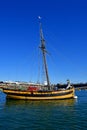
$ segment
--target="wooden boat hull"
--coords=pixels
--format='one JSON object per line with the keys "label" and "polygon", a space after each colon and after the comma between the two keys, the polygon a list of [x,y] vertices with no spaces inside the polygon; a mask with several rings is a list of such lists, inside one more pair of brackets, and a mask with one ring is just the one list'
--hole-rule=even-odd
{"label": "wooden boat hull", "polygon": [[74,88],[70,88],[70,89],[63,90],[53,91],[32,91],[34,92],[28,91],[15,90],[7,89],[3,89],[3,91],[7,96],[7,98],[16,99],[32,100],[52,100],[65,99],[74,98],[75,94],[74,96]]}

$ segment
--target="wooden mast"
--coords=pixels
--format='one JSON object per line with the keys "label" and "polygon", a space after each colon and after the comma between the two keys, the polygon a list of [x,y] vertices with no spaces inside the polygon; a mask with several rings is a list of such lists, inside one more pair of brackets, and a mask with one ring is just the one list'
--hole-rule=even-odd
{"label": "wooden mast", "polygon": [[[46,57],[46,51],[47,53],[45,45],[45,40],[43,34],[41,21],[40,23],[40,34],[41,46],[40,47],[42,51],[43,58],[44,66],[46,77],[48,90],[50,90],[50,83],[49,79],[47,66]],[[39,17],[39,19],[40,19],[40,18]]]}

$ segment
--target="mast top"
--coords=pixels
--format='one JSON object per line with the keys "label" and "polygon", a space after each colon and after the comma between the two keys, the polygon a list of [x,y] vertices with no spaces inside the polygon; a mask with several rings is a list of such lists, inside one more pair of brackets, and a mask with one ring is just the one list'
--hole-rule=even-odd
{"label": "mast top", "polygon": [[38,16],[38,19],[41,20],[43,18],[40,16]]}

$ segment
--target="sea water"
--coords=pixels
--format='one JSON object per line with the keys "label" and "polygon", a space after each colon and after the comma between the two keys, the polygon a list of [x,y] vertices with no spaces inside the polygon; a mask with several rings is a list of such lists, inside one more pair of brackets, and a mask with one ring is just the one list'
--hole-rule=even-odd
{"label": "sea water", "polygon": [[87,130],[87,91],[85,90],[81,90],[83,91],[76,91],[76,95],[79,97],[77,99],[73,99],[63,100],[57,101],[59,100],[49,101],[34,101],[16,100],[8,100],[6,99],[6,95],[1,92],[0,93],[0,130]]}

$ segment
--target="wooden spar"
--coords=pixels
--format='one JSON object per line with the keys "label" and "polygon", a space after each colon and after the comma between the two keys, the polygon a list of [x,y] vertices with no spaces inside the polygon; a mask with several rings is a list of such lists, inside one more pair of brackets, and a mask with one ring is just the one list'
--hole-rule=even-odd
{"label": "wooden spar", "polygon": [[40,23],[40,32],[41,46],[40,47],[42,51],[43,58],[44,66],[46,77],[48,90],[50,90],[50,83],[49,79],[47,65],[46,58],[46,54],[47,50],[46,52],[45,42],[43,34],[41,22]]}

